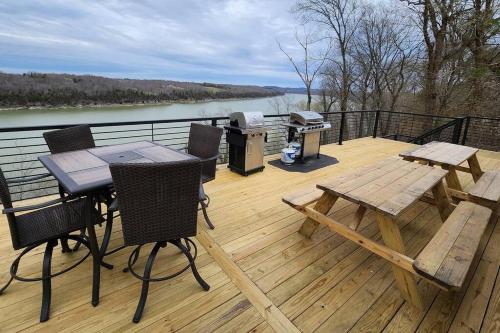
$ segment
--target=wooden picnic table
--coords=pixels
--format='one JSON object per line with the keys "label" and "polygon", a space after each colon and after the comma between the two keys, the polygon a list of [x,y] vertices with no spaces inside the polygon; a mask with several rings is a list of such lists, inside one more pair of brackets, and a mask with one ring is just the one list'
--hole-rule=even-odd
{"label": "wooden picnic table", "polygon": [[[461,171],[471,173],[475,183],[478,181],[483,173],[480,166],[477,156],[479,149],[450,143],[434,141],[406,152],[401,153],[400,156],[409,161],[423,161],[431,165],[439,165],[444,169],[449,171],[446,177],[448,188],[461,192],[463,192],[463,188],[461,185],[456,171]],[[469,167],[465,167],[460,165],[467,160]]]}
{"label": "wooden picnic table", "polygon": [[[412,259],[406,256],[405,247],[398,224],[398,218],[408,209],[424,196],[427,191],[432,191],[435,203],[444,222],[452,212],[452,207],[442,180],[447,175],[448,171],[396,158],[391,158],[369,166],[365,167],[328,181],[318,183],[316,187],[324,192],[312,208],[307,206],[311,201],[311,195],[301,195],[304,205],[300,207],[296,197],[284,197],[284,201],[304,213],[307,217],[300,230],[303,235],[309,238],[320,223],[327,225],[330,229],[383,257],[391,262],[396,282],[404,297],[413,304],[421,308],[422,304],[417,289]],[[340,197],[359,205],[356,215],[356,221],[348,227],[326,216]],[[385,245],[375,242],[356,231],[367,209],[373,209],[376,214],[376,220]]]}

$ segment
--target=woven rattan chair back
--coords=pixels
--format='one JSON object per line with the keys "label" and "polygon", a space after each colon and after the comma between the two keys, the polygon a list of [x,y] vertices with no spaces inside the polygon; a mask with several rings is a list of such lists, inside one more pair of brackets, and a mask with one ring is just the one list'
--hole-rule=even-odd
{"label": "woven rattan chair back", "polygon": [[125,245],[137,245],[195,236],[201,167],[200,161],[195,159],[179,162],[141,164],[111,164],[110,168],[114,185],[119,201],[123,235]]}
{"label": "woven rattan chair back", "polygon": [[84,149],[95,148],[95,143],[89,125],[79,125],[77,126],[67,128],[43,133],[43,136],[52,154],[60,153],[77,150]]}
{"label": "woven rattan chair back", "polygon": [[[12,208],[12,201],[8,185],[2,170],[0,168],[0,199],[2,204],[4,208]],[[19,240],[17,236],[17,229],[15,217],[14,213],[6,213],[13,246],[15,248],[19,248]]]}
{"label": "woven rattan chair back", "polygon": [[212,158],[218,156],[221,139],[223,133],[223,129],[218,127],[198,124],[199,123],[191,123],[188,146],[188,153],[203,159],[209,159],[202,162],[202,174],[203,176],[202,181],[207,182],[215,179],[217,159]]}
{"label": "woven rattan chair back", "polygon": [[188,145],[188,153],[195,156],[202,158],[209,158],[214,156],[218,154],[222,135],[223,133],[223,129],[218,127],[206,125],[195,123],[191,123]]}

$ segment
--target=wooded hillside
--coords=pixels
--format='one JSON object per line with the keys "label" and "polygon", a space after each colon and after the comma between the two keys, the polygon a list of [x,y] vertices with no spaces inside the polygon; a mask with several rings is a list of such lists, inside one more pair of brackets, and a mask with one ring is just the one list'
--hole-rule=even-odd
{"label": "wooded hillside", "polygon": [[0,106],[6,107],[39,106],[49,106],[107,104],[136,103],[150,103],[166,101],[216,99],[263,97],[280,95],[284,92],[257,86],[250,86],[206,83],[180,82],[175,81],[155,80],[116,79],[95,76],[83,75],[30,73],[22,74],[9,74],[0,72]]}

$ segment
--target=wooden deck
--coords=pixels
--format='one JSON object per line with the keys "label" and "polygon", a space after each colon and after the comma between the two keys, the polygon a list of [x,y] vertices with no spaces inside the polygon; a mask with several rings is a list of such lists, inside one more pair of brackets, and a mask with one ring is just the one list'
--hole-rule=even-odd
{"label": "wooden deck", "polygon": [[[242,177],[221,166],[215,181],[207,184],[206,189],[212,200],[208,213],[217,228],[198,237],[203,243],[214,242],[208,250],[217,258],[217,263],[200,244],[197,262],[200,273],[212,287],[209,292],[203,292],[189,272],[166,282],[152,283],[144,315],[139,325],[131,322],[140,292],[141,282],[122,271],[130,252],[128,248],[106,258],[116,266],[114,270],[101,269],[101,302],[95,309],[90,305],[91,289],[91,260],[87,261],[73,271],[53,279],[51,319],[42,325],[38,322],[41,298],[41,284],[14,282],[4,295],[0,296],[0,331],[83,331],[88,332],[107,331],[254,332],[273,332],[271,325],[280,316],[303,332],[500,332],[500,222],[489,229],[481,247],[482,255],[478,258],[462,292],[446,293],[423,281],[418,282],[425,306],[422,312],[403,301],[395,285],[390,265],[385,261],[322,227],[308,241],[296,232],[304,219],[301,214],[281,202],[282,195],[307,186],[314,187],[318,181],[368,164],[411,148],[410,144],[382,139],[364,138],[322,147],[322,152],[337,158],[341,163],[309,173],[289,173],[267,164],[263,173]],[[421,202],[403,215],[400,223],[409,255],[414,258],[441,226],[437,208]],[[6,220],[3,215],[0,219],[0,281],[7,281],[9,265],[16,254],[12,249]],[[183,265],[185,258],[171,248],[159,253],[155,274],[173,271]],[[347,224],[354,218],[356,207],[342,200],[331,215]],[[41,248],[39,253],[27,257],[21,264],[20,274],[38,274],[41,268]],[[371,211],[365,215],[359,229],[365,236],[381,240]],[[500,169],[500,153],[482,152],[478,156],[483,169]],[[54,265],[62,267],[84,253],[81,249],[77,254],[68,255],[55,251]],[[110,248],[119,245],[121,240],[120,224],[116,223]],[[465,188],[469,188],[472,182],[471,175],[458,173]],[[200,212],[199,221],[204,221]]]}

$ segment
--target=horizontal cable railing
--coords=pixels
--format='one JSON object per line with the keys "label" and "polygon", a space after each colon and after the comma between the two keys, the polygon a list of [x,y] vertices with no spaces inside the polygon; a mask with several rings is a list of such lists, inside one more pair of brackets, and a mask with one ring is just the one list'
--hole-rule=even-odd
{"label": "horizontal cable railing", "polygon": [[[342,143],[347,140],[371,136],[421,144],[434,140],[464,144],[490,150],[500,150],[499,134],[500,130],[500,119],[472,117],[458,118],[410,113],[382,111],[350,111],[323,113],[324,120],[331,124],[331,128],[321,133],[321,144]],[[148,121],[140,121],[109,123],[98,123],[90,125],[97,146],[110,145],[145,140],[153,141],[175,149],[183,149],[187,146],[190,124],[193,122],[222,127],[229,124],[229,117],[211,117]],[[43,138],[43,132],[73,126],[73,124],[60,125],[0,128],[0,167],[7,178],[31,176],[43,174],[47,172],[37,157],[50,153]],[[289,114],[279,114],[275,115],[265,115],[265,126],[268,128],[264,154],[278,154],[288,144],[287,128],[283,125],[289,121]],[[11,190],[14,201],[57,193],[57,182],[51,177],[24,184],[12,186]],[[228,163],[228,149],[224,131],[220,149],[221,154],[220,163]]]}
{"label": "horizontal cable railing", "polygon": [[500,151],[500,118],[476,117],[466,117],[464,120],[463,129],[461,132],[460,144],[493,151]]}

